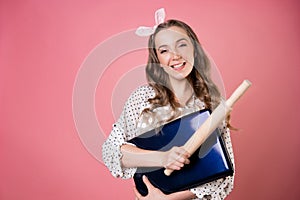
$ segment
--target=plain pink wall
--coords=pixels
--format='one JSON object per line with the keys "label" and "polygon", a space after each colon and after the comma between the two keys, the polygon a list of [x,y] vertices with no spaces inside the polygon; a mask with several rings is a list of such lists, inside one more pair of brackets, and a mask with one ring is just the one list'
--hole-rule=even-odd
{"label": "plain pink wall", "polygon": [[[72,105],[72,95],[77,74],[84,60],[95,47],[113,35],[135,28],[140,25],[154,25],[153,12],[163,6],[167,13],[167,18],[179,18],[191,25],[216,63],[224,81],[226,91],[229,95],[243,79],[248,78],[254,83],[251,89],[236,106],[232,112],[233,124],[242,130],[232,133],[236,162],[235,189],[227,199],[273,199],[299,199],[298,180],[300,176],[300,162],[298,154],[300,149],[300,140],[298,124],[300,117],[300,91],[299,87],[300,61],[300,41],[299,12],[300,4],[297,0],[239,1],[201,1],[197,0],[180,2],[174,1],[82,1],[40,1],[36,0],[20,1],[2,1],[0,3],[0,160],[0,200],[69,199],[75,200],[90,199],[133,199],[132,181],[114,179],[105,167],[87,151],[79,137],[74,123]],[[100,81],[95,95],[97,116],[105,134],[109,134],[111,124],[115,119],[106,99],[112,95],[111,90],[120,76],[138,65],[146,62],[146,53],[137,52],[138,58],[130,57],[115,61]]]}

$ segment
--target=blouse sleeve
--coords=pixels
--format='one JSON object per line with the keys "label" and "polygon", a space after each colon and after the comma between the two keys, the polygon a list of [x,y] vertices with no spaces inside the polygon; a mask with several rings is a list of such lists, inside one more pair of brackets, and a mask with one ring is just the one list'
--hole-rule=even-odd
{"label": "blouse sleeve", "polygon": [[[191,192],[195,194],[197,198],[205,200],[207,199],[212,200],[222,200],[233,190],[234,182],[234,173],[233,176],[227,176],[229,177],[219,179],[215,181],[210,182],[195,188],[190,189]],[[229,154],[230,159],[233,165],[233,167],[235,167],[234,160],[232,145],[231,141],[229,127],[228,129],[225,122],[223,122],[223,124],[220,128],[221,133],[223,138],[225,142],[225,145]]]}
{"label": "blouse sleeve", "polygon": [[114,177],[127,179],[132,178],[137,168],[126,168],[122,167],[121,162],[122,154],[120,148],[123,144],[130,144],[126,142],[135,137],[137,133],[136,127],[137,122],[141,112],[149,105],[148,100],[149,98],[153,97],[154,90],[149,86],[142,86],[132,93],[128,99],[125,104],[122,112],[119,118],[113,125],[112,130],[110,134],[102,146],[102,155],[104,163]]}

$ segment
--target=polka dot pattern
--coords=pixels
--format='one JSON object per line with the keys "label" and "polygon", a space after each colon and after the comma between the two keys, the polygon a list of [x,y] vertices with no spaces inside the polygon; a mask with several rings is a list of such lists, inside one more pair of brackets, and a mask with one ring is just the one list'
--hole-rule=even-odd
{"label": "polka dot pattern", "polygon": [[[102,147],[102,152],[103,160],[113,176],[126,179],[132,178],[137,168],[122,168],[121,162],[122,154],[119,148],[124,144],[131,144],[126,142],[150,129],[155,128],[163,121],[170,118],[170,116],[174,114],[170,106],[166,106],[157,108],[150,114],[141,114],[144,109],[151,107],[147,99],[155,97],[155,91],[150,85],[140,87],[130,95],[124,106],[123,110],[118,120],[113,124],[112,131]],[[207,200],[206,199],[216,200],[223,199],[230,193],[233,188],[234,176],[223,178],[189,190],[197,196],[197,199]],[[187,104],[185,107],[178,108],[175,112],[179,113],[179,117],[188,114],[197,110],[204,109],[205,107],[204,103],[194,96]],[[219,127],[231,160],[234,166],[234,158],[230,136],[230,133],[225,122]]]}

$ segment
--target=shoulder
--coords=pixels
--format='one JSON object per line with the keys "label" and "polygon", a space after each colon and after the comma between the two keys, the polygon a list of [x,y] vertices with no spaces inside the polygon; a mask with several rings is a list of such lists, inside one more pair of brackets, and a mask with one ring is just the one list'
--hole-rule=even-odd
{"label": "shoulder", "polygon": [[134,108],[139,109],[137,108],[143,109],[149,106],[149,99],[155,97],[155,90],[149,85],[142,85],[144,86],[140,86],[134,91],[133,91],[127,100],[125,104],[126,107],[130,108]]}
{"label": "shoulder", "polygon": [[155,95],[155,91],[153,87],[149,85],[141,85],[143,86],[139,86],[133,93],[134,94],[141,94],[151,96]]}
{"label": "shoulder", "polygon": [[144,86],[140,86],[133,92],[132,92],[128,100],[131,101],[137,101],[141,102],[148,101],[149,98],[153,98],[155,96],[155,92],[154,88],[149,85],[142,85]]}

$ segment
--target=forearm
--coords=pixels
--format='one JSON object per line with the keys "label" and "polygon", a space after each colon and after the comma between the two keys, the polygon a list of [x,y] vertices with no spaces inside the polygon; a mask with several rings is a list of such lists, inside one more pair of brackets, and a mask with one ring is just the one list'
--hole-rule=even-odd
{"label": "forearm", "polygon": [[166,199],[171,200],[190,200],[196,198],[196,195],[191,192],[192,191],[186,190],[187,191],[182,191],[173,193],[167,196],[169,197]]}
{"label": "forearm", "polygon": [[125,144],[121,146],[121,152],[123,156],[122,155],[121,162],[123,167],[163,167],[162,160],[162,156],[165,152],[147,150],[141,149],[137,147],[132,145]]}

